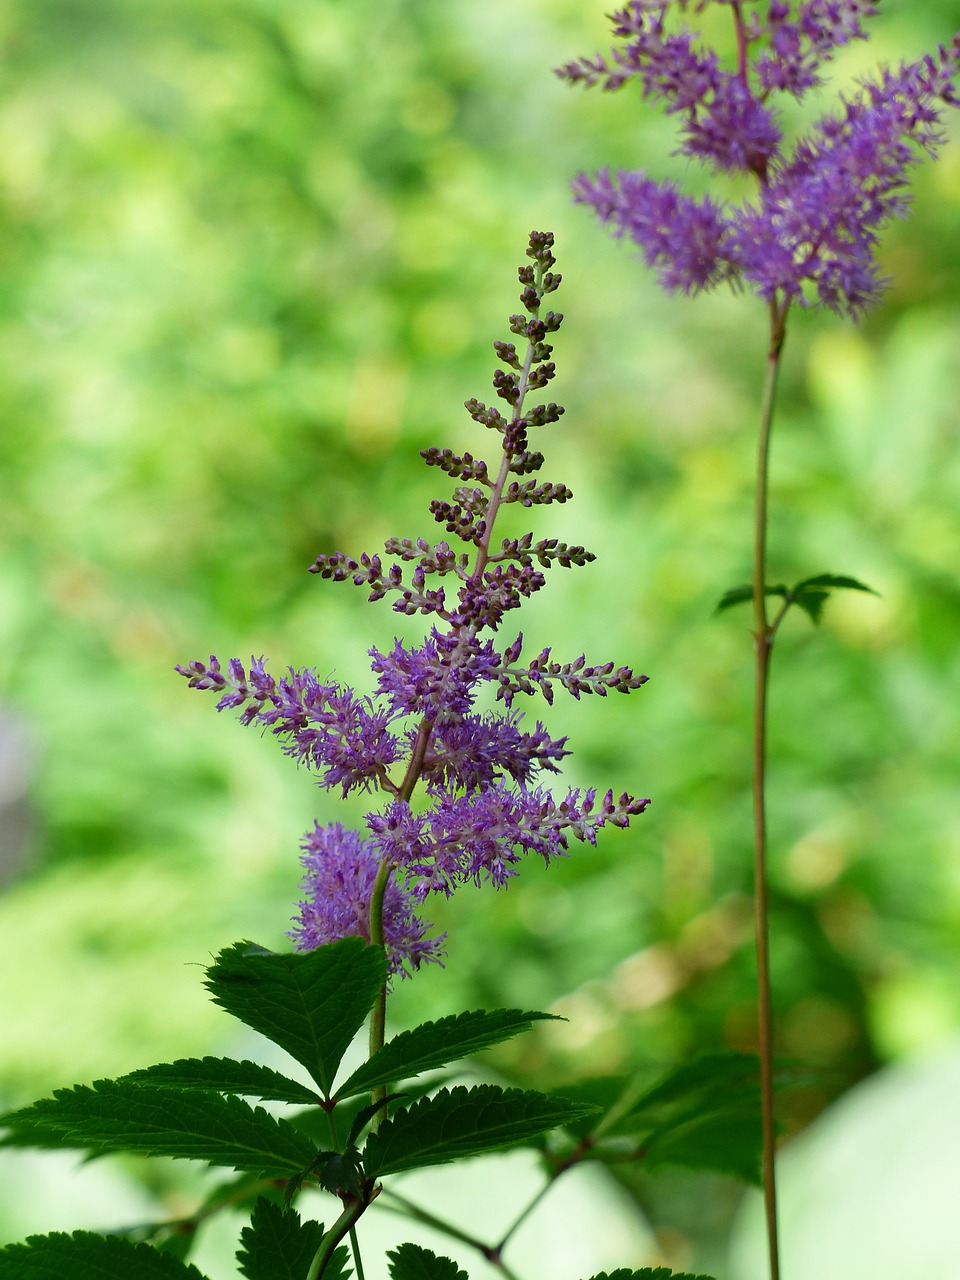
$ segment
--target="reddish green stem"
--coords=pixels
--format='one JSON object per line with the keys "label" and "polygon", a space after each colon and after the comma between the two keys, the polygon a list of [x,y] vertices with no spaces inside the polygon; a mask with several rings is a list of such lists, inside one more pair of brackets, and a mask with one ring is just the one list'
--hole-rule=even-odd
{"label": "reddish green stem", "polygon": [[770,339],[763,396],[757,462],[754,534],[753,575],[755,682],[753,748],[754,908],[758,993],[759,1048],[761,1090],[763,1188],[771,1280],[780,1279],[775,1166],[776,1135],[774,1109],[773,1068],[774,1031],[769,960],[769,923],[765,794],[768,681],[775,631],[768,621],[765,596],[770,444],[779,371],[784,341],[788,302],[770,304]]}

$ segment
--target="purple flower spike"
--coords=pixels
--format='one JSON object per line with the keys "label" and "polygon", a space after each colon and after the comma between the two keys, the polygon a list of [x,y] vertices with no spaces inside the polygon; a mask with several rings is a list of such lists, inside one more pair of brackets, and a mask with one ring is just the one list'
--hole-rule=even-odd
{"label": "purple flower spike", "polygon": [[[543,466],[543,454],[528,447],[530,432],[558,422],[564,409],[552,401],[526,408],[527,396],[549,384],[555,372],[550,341],[564,318],[541,304],[559,285],[550,233],[533,232],[519,278],[523,313],[509,317],[513,340],[494,344],[500,363],[492,384],[505,412],[472,398],[464,405],[475,422],[500,436],[498,465],[436,447],[423,450],[424,460],[458,481],[452,501],[434,500],[430,513],[466,550],[447,542],[396,537],[386,540],[383,555],[335,552],[318,556],[310,570],[323,578],[366,588],[372,602],[393,594],[398,613],[433,615],[434,624],[422,642],[368,650],[376,687],[369,698],[306,669],[291,668],[280,680],[267,673],[262,659],[252,659],[249,670],[235,657],[224,670],[216,656],[176,667],[194,689],[217,691],[219,709],[239,709],[241,723],[269,729],[289,755],[318,774],[323,787],[385,792],[385,806],[367,815],[368,838],[335,824],[316,827],[304,840],[302,897],[292,936],[302,950],[350,936],[371,937],[371,900],[379,871],[386,868],[382,931],[391,973],[406,974],[443,955],[443,937],[431,939],[415,908],[430,892],[449,895],[466,882],[504,887],[529,852],[548,863],[566,853],[570,837],[592,844],[603,825],[625,827],[650,801],[609,792],[598,807],[595,791],[570,791],[559,803],[537,784],[541,773],[558,773],[568,739],[553,739],[542,723],[526,729],[513,700],[538,693],[551,703],[556,685],[574,696],[636,691],[648,678],[611,662],[588,666],[584,655],[560,664],[549,647],[521,666],[522,634],[500,653],[489,635],[508,613],[545,585],[550,568],[584,566],[595,558],[585,548],[527,534],[494,540],[494,526],[501,506],[563,504],[573,496],[566,485],[526,478]],[[682,213],[699,246],[684,240],[683,288],[704,287],[719,256],[714,210],[665,191],[662,224]],[[652,259],[665,274],[681,270],[675,232],[667,225],[650,229]],[[498,711],[475,709],[484,691]],[[445,587],[427,586],[431,574],[446,578]],[[424,794],[416,807],[410,803],[418,783]]]}

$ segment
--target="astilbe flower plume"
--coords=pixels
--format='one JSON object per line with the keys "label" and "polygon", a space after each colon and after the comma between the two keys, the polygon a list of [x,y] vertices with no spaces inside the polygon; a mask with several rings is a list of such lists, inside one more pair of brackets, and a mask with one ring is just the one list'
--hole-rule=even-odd
{"label": "astilbe flower plume", "polygon": [[[742,0],[635,1],[612,15],[613,32],[620,42],[608,57],[581,58],[557,71],[567,81],[614,90],[631,81],[680,121],[680,152],[720,171],[750,173],[758,182],[757,196],[739,205],[686,196],[670,181],[657,181],[642,172],[580,174],[574,182],[575,200],[590,205],[615,234],[634,240],[668,292],[695,293],[726,281],[744,285],[776,307],[813,302],[856,318],[884,288],[874,258],[878,231],[886,222],[907,212],[905,188],[911,166],[940,145],[943,108],[960,106],[955,86],[960,58],[960,35],[947,47],[862,82],[858,93],[838,98],[838,110],[818,120],[791,149],[786,148],[774,97],[786,93],[797,99],[822,83],[820,70],[841,45],[866,36],[862,21],[876,14],[878,6],[861,0],[772,0],[748,13]],[[672,11],[699,13],[711,3],[730,10],[736,47],[735,64],[728,67],[684,25],[672,30]]]}
{"label": "astilbe flower plume", "polygon": [[[522,632],[501,649],[492,638],[506,615],[543,586],[551,566],[583,566],[595,558],[585,548],[527,535],[494,541],[494,525],[502,506],[562,504],[573,495],[565,485],[528,479],[542,468],[543,454],[528,448],[529,431],[557,422],[564,410],[553,402],[525,408],[528,393],[546,387],[555,373],[549,336],[559,329],[563,316],[542,308],[543,299],[558,288],[552,234],[533,232],[520,273],[522,313],[509,317],[513,340],[493,344],[500,363],[492,385],[509,413],[471,398],[465,406],[476,423],[501,437],[498,467],[446,448],[425,448],[423,459],[458,481],[451,499],[431,502],[431,515],[465,551],[444,540],[389,538],[380,554],[320,554],[310,570],[321,577],[365,587],[372,602],[391,595],[396,612],[434,620],[423,642],[369,650],[375,685],[370,697],[318,676],[313,669],[291,669],[279,678],[268,672],[262,658],[196,661],[176,667],[194,689],[218,692],[217,710],[239,709],[241,723],[269,729],[287,753],[315,772],[323,787],[384,792],[387,803],[367,815],[364,836],[337,823],[313,828],[303,842],[303,895],[291,935],[303,950],[348,936],[371,938],[371,901],[380,871],[389,870],[383,902],[383,936],[392,973],[404,975],[443,954],[444,937],[431,937],[418,909],[431,892],[447,895],[466,882],[506,885],[526,853],[538,854],[548,864],[566,853],[570,838],[593,843],[604,825],[624,827],[649,804],[648,799],[573,789],[557,800],[538,781],[543,773],[558,773],[568,739],[552,739],[542,722],[526,727],[513,700],[539,693],[551,704],[557,687],[575,696],[637,690],[648,678],[611,662],[589,666],[584,655],[563,664],[547,648],[524,660]],[[494,689],[498,712],[475,708],[482,688]],[[419,804],[412,803],[417,784],[423,785]]]}

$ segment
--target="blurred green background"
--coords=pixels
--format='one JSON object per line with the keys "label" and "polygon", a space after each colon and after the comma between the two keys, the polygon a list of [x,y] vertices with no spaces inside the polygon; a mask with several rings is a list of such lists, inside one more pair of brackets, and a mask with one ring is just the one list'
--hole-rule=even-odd
{"label": "blurred green background", "polygon": [[[466,892],[434,912],[450,939],[448,967],[403,984],[392,1004],[397,1026],[484,1002],[549,1008],[571,1019],[496,1059],[498,1070],[521,1083],[673,1064],[701,1049],[754,1045],[749,802],[750,644],[746,612],[711,616],[718,595],[749,576],[752,454],[766,315],[749,297],[666,300],[640,263],[569,202],[568,179],[581,168],[639,165],[697,187],[703,177],[673,156],[673,129],[628,90],[612,96],[568,90],[550,69],[608,44],[602,6],[557,0],[12,0],[0,10],[0,571],[2,830],[0,1095],[20,1102],[56,1085],[224,1047],[231,1028],[203,996],[198,965],[241,935],[281,946],[298,892],[298,839],[313,820],[356,820],[365,808],[322,793],[275,748],[187,690],[172,665],[194,657],[261,654],[365,685],[367,647],[421,634],[421,624],[305,572],[320,550],[374,551],[388,534],[433,536],[426,504],[448,486],[417,458],[420,447],[490,448],[460,406],[468,394],[490,399],[491,344],[516,306],[515,270],[531,227],[553,229],[564,282],[554,395],[568,412],[544,440],[545,476],[573,486],[574,504],[535,511],[535,535],[585,543],[599,558],[584,570],[560,571],[524,612],[529,645],[632,665],[652,678],[636,696],[530,708],[572,743],[569,782],[652,795],[648,814],[548,871],[533,863],[507,893]],[[857,328],[828,315],[797,314],[790,333],[773,468],[772,576],[851,572],[882,594],[836,598],[820,631],[791,618],[776,656],[772,714],[773,963],[781,1050],[814,1070],[783,1102],[788,1129],[800,1130],[851,1085],[886,1062],[947,1041],[960,1022],[960,713],[960,448],[960,128],[954,118],[941,159],[918,170],[913,217],[884,235],[887,303]],[[714,1266],[740,1190],[717,1178],[636,1176],[629,1189],[655,1225],[661,1261]],[[843,51],[837,81],[933,47],[960,26],[959,0],[889,0],[870,43]],[[0,1208],[0,1239],[23,1231]]]}

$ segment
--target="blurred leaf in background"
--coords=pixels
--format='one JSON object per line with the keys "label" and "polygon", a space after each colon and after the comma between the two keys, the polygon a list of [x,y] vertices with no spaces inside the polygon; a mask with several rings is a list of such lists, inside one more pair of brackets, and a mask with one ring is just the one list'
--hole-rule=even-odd
{"label": "blurred leaf in background", "polygon": [[[449,968],[403,985],[392,1005],[400,1024],[488,1003],[550,1008],[568,1017],[497,1053],[498,1069],[520,1084],[668,1066],[696,1051],[753,1047],[749,829],[749,640],[744,619],[711,613],[723,588],[748,576],[749,482],[765,317],[743,297],[667,301],[626,247],[610,243],[569,200],[568,178],[604,163],[678,174],[669,123],[651,118],[632,95],[575,95],[550,69],[606,37],[606,18],[573,0],[351,0],[11,0],[0,15],[0,629],[5,660],[1,697],[31,771],[32,837],[0,899],[4,1035],[0,1090],[12,1104],[52,1086],[224,1047],[227,1022],[205,1001],[197,967],[237,935],[280,945],[296,898],[298,839],[314,818],[352,820],[274,748],[189,695],[172,664],[211,652],[260,653],[364,683],[367,649],[420,626],[305,572],[318,551],[375,549],[386,535],[426,535],[438,480],[416,456],[428,444],[483,450],[461,401],[487,392],[494,341],[515,304],[514,263],[531,226],[553,229],[566,288],[556,394],[569,411],[544,442],[547,477],[572,484],[576,502],[546,513],[537,533],[590,546],[598,562],[557,578],[527,612],[527,635],[568,657],[596,647],[652,676],[638,700],[557,704],[545,718],[553,734],[571,734],[570,784],[640,790],[656,803],[633,829],[546,872],[533,864],[508,893],[466,895],[445,909]],[[788,1127],[798,1129],[877,1063],[945,1038],[959,1017],[960,820],[957,816],[960,508],[960,135],[936,164],[920,170],[912,218],[884,237],[884,266],[895,282],[886,304],[856,330],[824,315],[799,315],[791,337],[773,473],[773,572],[789,582],[827,570],[860,577],[883,594],[832,598],[819,631],[789,619],[773,692],[774,976],[783,1049],[820,1073],[783,1100]],[[739,1192],[716,1180],[679,1175],[630,1185],[661,1231],[664,1262],[709,1270]],[[869,44],[843,51],[837,82],[936,45],[960,25],[958,0],[890,0]],[[27,830],[22,785],[9,823]]]}

